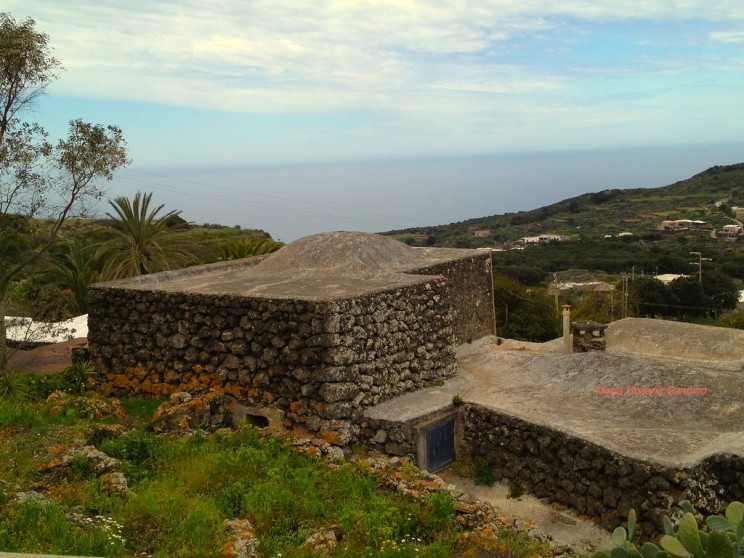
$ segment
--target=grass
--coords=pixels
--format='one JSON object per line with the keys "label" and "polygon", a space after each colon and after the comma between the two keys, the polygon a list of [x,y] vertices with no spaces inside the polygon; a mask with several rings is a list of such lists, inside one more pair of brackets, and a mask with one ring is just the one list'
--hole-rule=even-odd
{"label": "grass", "polygon": [[[126,497],[106,491],[91,469],[91,461],[81,456],[73,459],[66,478],[58,479],[39,473],[54,447],[71,448],[74,438],[92,430],[90,421],[81,416],[50,416],[42,403],[17,397],[0,399],[0,491],[0,551],[117,556],[217,556],[226,539],[224,520],[236,518],[251,520],[260,543],[258,550],[263,556],[305,556],[302,546],[308,537],[335,524],[344,536],[332,555],[358,557],[385,556],[458,556],[473,548],[461,526],[455,520],[455,504],[449,492],[438,492],[418,501],[384,489],[376,477],[366,472],[366,465],[350,463],[333,468],[289,450],[279,439],[262,436],[251,426],[236,432],[219,432],[209,436],[157,437],[145,429],[157,400],[122,401],[124,408],[138,416],[127,417],[127,423],[142,425],[117,438],[95,437],[96,447],[121,461],[121,470],[127,477],[131,491]],[[530,556],[545,550],[522,535],[509,548],[523,548],[513,556]],[[19,503],[13,495],[33,488],[44,493],[45,501]]]}

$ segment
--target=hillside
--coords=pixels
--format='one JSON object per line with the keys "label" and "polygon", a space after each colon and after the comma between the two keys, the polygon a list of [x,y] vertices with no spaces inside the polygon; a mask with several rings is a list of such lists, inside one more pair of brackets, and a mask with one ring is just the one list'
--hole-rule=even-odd
{"label": "hillside", "polygon": [[712,167],[686,180],[658,188],[615,189],[585,194],[532,210],[478,218],[439,226],[392,231],[385,233],[411,244],[470,248],[502,245],[514,242],[523,237],[548,234],[559,235],[573,239],[594,240],[610,235],[615,236],[621,232],[630,232],[637,236],[657,232],[662,220],[683,219],[706,221],[705,229],[721,229],[723,225],[734,223],[727,212],[731,206],[744,206],[744,163],[733,165]]}

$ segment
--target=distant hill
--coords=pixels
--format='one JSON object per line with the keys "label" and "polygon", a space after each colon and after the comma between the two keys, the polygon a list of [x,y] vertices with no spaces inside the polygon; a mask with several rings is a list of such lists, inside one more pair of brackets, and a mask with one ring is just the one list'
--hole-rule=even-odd
{"label": "distant hill", "polygon": [[704,228],[721,230],[724,224],[733,224],[731,206],[744,206],[744,163],[712,167],[686,180],[662,187],[654,188],[615,189],[585,194],[532,210],[471,219],[445,225],[391,231],[387,233],[409,244],[468,248],[509,245],[521,238],[540,235],[557,235],[576,240],[594,240],[629,232],[636,236],[658,235],[661,220],[682,219],[705,221]]}

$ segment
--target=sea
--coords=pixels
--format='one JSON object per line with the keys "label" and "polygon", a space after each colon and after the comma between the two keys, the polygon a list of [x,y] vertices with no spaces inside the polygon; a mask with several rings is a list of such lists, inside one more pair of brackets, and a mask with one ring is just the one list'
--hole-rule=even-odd
{"label": "sea", "polygon": [[352,161],[329,161],[287,165],[257,165],[245,164],[221,167],[133,167],[120,172],[108,189],[109,196],[132,196],[136,191],[153,192],[153,203],[164,204],[164,211],[181,210],[184,219],[199,224],[209,223],[263,230],[284,243],[319,232],[342,230],[378,232],[410,228],[423,228],[497,214],[533,209],[584,193],[612,189],[661,187],[688,178],[713,166],[744,162],[744,142],[712,145],[689,145],[577,151],[564,151]]}

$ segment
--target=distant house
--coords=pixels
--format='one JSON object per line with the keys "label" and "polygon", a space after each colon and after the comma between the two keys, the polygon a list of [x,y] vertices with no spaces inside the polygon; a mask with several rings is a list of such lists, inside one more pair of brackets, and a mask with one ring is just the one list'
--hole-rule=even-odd
{"label": "distant house", "polygon": [[741,225],[733,224],[723,225],[722,231],[726,236],[733,237],[737,236],[741,231],[742,229]]}
{"label": "distant house", "polygon": [[521,245],[537,244],[540,243],[540,237],[538,236],[532,236],[530,237],[523,237],[518,240],[518,243]]}
{"label": "distant house", "polygon": [[625,231],[626,232],[621,232],[617,235],[619,238],[633,236],[633,234],[634,233]]}
{"label": "distant house", "polygon": [[477,238],[482,238],[487,237],[491,235],[491,233],[490,229],[486,230],[477,230],[473,232],[473,236]]}
{"label": "distant house", "polygon": [[667,230],[689,229],[703,227],[707,222],[699,220],[679,219],[677,220],[663,220],[661,223],[661,228]]}
{"label": "distant house", "polygon": [[661,274],[655,276],[655,278],[665,284],[667,284],[679,278],[685,277],[689,277],[688,275],[674,274]]}
{"label": "distant house", "polygon": [[563,241],[567,239],[561,235],[551,234],[542,234],[537,236],[523,237],[518,240],[518,242],[521,246],[532,244],[547,243],[553,241]]}

